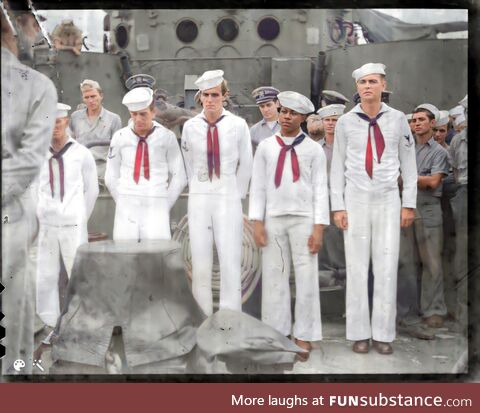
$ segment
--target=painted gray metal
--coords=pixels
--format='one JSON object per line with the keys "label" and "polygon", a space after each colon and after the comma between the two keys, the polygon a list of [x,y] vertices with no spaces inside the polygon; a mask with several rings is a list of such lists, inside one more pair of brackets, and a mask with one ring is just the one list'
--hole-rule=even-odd
{"label": "painted gray metal", "polygon": [[[467,40],[461,39],[451,40],[427,40],[405,41],[390,43],[377,43],[327,51],[327,74],[324,88],[339,91],[350,99],[356,91],[354,80],[351,76],[352,71],[363,64],[369,62],[380,62],[386,65],[387,89],[393,92],[390,99],[390,105],[409,114],[418,104],[429,102],[442,109],[452,108],[468,92],[467,59],[468,47]],[[352,107],[352,101],[348,107]]]}
{"label": "painted gray metal", "polygon": [[[427,40],[372,44],[326,50],[326,73],[322,74],[323,81],[319,88],[337,90],[350,98],[355,92],[355,85],[350,73],[356,68],[369,61],[386,63],[388,88],[393,91],[390,105],[408,113],[419,103],[430,102],[443,110],[452,107],[465,95],[467,88],[467,40]],[[170,103],[175,104],[183,100],[186,76],[199,75],[208,69],[217,68],[223,69],[231,91],[231,98],[237,112],[251,124],[259,120],[260,114],[250,93],[256,86],[272,84],[281,89],[296,90],[309,96],[319,92],[311,90],[315,56],[307,56],[302,58],[288,57],[279,58],[257,57],[177,59],[171,58],[143,60],[130,59],[132,72],[152,74],[157,80],[157,87],[169,92]],[[87,77],[99,81],[105,92],[104,106],[120,115],[126,124],[129,114],[120,102],[126,90],[123,83],[119,56],[99,53],[83,53],[78,57],[68,52],[62,51],[57,54],[55,64],[38,63],[35,67],[53,80],[59,92],[60,99],[74,108],[82,102],[78,84]]]}
{"label": "painted gray metal", "polygon": [[[121,24],[127,27],[130,39],[129,43],[124,50],[133,58],[143,59],[172,57],[181,58],[216,57],[285,56],[301,57],[315,54],[320,46],[324,50],[329,44],[328,28],[325,22],[343,13],[343,10],[301,9],[276,10],[270,9],[224,9],[210,10],[201,9],[197,10],[134,10],[110,11],[110,38],[117,52],[122,49],[115,42],[116,27]],[[257,33],[257,26],[263,17],[274,17],[280,25],[280,32],[277,38],[271,41],[263,41]],[[175,34],[177,26],[183,19],[190,19],[198,25],[198,36],[194,41],[187,43],[180,41]],[[238,36],[232,41],[223,41],[218,37],[216,27],[217,23],[224,18],[234,19],[238,26]],[[137,46],[143,49],[148,45],[148,50],[140,50]]]}

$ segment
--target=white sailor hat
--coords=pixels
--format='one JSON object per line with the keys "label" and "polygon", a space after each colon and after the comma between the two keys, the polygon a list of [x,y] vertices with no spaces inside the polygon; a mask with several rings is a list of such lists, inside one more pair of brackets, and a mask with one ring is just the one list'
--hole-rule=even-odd
{"label": "white sailor hat", "polygon": [[277,96],[280,91],[277,89],[273,87],[269,86],[261,86],[263,87],[259,87],[252,91],[252,96],[255,98],[256,104],[264,103],[265,102],[276,99]]}
{"label": "white sailor hat", "polygon": [[322,98],[326,103],[327,105],[336,104],[343,104],[349,102],[349,101],[350,100],[340,93],[336,91],[330,90],[324,90],[320,93]]}
{"label": "white sailor hat", "polygon": [[357,81],[362,78],[368,75],[373,74],[378,74],[385,75],[385,70],[386,66],[384,64],[380,63],[367,63],[352,72],[352,77]]}
{"label": "white sailor hat", "polygon": [[410,114],[406,114],[406,117],[408,121],[412,120],[413,115],[411,112]]}
{"label": "white sailor hat", "polygon": [[57,109],[56,118],[61,118],[68,117],[68,113],[71,108],[70,106],[62,103],[57,103]]}
{"label": "white sailor hat", "polygon": [[126,93],[121,103],[128,107],[129,112],[134,112],[142,110],[150,106],[153,100],[153,90],[147,87],[138,87],[133,89]]}
{"label": "white sailor hat", "polygon": [[332,104],[321,108],[316,111],[318,112],[316,112],[322,119],[327,117],[336,116],[340,116],[344,114],[344,111],[346,106],[342,104]]}
{"label": "white sailor hat", "polygon": [[449,110],[449,115],[453,117],[454,118],[460,115],[464,114],[465,110],[463,106],[459,105],[458,105],[453,108]]}
{"label": "white sailor hat", "polygon": [[464,114],[457,116],[454,121],[454,125],[457,127],[460,126],[466,122],[466,118]]}
{"label": "white sailor hat", "polygon": [[438,121],[440,117],[440,112],[437,107],[432,104],[426,103],[425,103],[418,105],[415,109],[415,111],[419,109],[423,109],[427,110],[433,114],[436,121]]}
{"label": "white sailor hat", "polygon": [[468,109],[468,93],[462,100],[458,102],[460,105],[466,109]]}
{"label": "white sailor hat", "polygon": [[223,80],[224,70],[210,70],[203,73],[194,83],[198,86],[199,90],[203,91],[217,86],[221,84]]}
{"label": "white sailor hat", "polygon": [[301,94],[293,91],[283,91],[278,94],[277,97],[282,107],[285,107],[302,114],[308,114],[315,111],[315,109],[313,104],[308,98]]}
{"label": "white sailor hat", "polygon": [[439,127],[440,126],[444,126],[448,124],[449,120],[449,112],[445,110],[441,110],[440,113],[440,117],[438,121],[436,122],[435,126]]}

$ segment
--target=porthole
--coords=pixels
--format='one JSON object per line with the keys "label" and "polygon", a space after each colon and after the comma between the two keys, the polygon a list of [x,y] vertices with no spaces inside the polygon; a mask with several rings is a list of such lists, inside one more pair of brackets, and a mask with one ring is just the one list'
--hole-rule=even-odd
{"label": "porthole", "polygon": [[264,40],[271,41],[278,37],[280,30],[280,24],[275,18],[271,17],[265,17],[258,23],[257,30],[258,35]]}
{"label": "porthole", "polygon": [[176,30],[176,34],[179,40],[185,43],[190,43],[194,41],[198,35],[198,28],[197,24],[193,21],[188,19],[184,19],[177,26]]}
{"label": "porthole", "polygon": [[219,37],[221,39],[228,42],[233,41],[237,36],[239,32],[239,27],[236,21],[230,18],[224,18],[218,22],[217,27],[217,34]]}
{"label": "porthole", "polygon": [[127,28],[125,24],[119,24],[115,29],[115,40],[117,44],[119,47],[124,49],[128,46],[129,40],[128,28]]}

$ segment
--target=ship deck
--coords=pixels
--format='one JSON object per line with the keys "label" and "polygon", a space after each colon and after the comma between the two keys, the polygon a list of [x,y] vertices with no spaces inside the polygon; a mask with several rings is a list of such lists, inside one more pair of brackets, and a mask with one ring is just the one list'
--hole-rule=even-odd
{"label": "ship deck", "polygon": [[[435,329],[435,340],[422,340],[411,337],[404,333],[398,333],[393,345],[394,351],[393,355],[381,355],[371,348],[369,354],[357,354],[352,351],[352,342],[345,339],[345,319],[341,316],[325,316],[323,322],[323,340],[315,342],[309,358],[306,362],[295,362],[292,370],[285,370],[284,374],[313,375],[360,375],[409,374],[416,375],[459,374],[468,372],[468,341],[466,337],[455,331],[455,326],[453,322],[446,322],[443,328]],[[34,368],[34,375],[49,375],[49,370],[52,364],[50,349],[46,349],[42,356],[42,365],[45,371]],[[123,369],[121,374],[127,372],[121,335],[113,336],[115,350],[120,356],[123,362]],[[249,369],[249,374],[273,373],[264,370],[259,366],[257,371]],[[44,330],[36,335],[36,345],[38,346],[45,335]],[[69,373],[75,374],[75,369],[70,369]]]}

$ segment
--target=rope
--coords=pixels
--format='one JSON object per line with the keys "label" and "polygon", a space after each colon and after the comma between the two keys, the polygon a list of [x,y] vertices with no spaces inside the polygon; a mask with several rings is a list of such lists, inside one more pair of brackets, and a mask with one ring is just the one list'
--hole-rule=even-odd
{"label": "rope", "polygon": [[[243,218],[243,234],[242,245],[241,268],[241,276],[242,302],[245,303],[255,289],[261,276],[261,252],[256,246],[253,237],[253,226],[245,215]],[[190,282],[192,277],[192,265],[188,225],[188,217],[186,214],[176,226],[172,239],[180,243],[181,247],[181,253]],[[218,302],[220,289],[220,269],[217,251],[214,244],[213,255],[212,280],[212,290],[214,302]]]}

